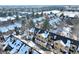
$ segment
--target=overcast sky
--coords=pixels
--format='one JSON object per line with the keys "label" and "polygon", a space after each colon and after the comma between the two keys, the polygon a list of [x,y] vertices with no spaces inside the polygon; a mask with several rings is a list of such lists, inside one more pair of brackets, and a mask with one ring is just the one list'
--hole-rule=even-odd
{"label": "overcast sky", "polygon": [[54,4],[55,5],[59,4],[58,5],[62,4],[61,5],[63,4],[64,5],[72,5],[70,4],[74,5],[72,4],[76,5],[79,4],[79,0],[0,0],[0,5],[49,5],[47,4],[52,5]]}

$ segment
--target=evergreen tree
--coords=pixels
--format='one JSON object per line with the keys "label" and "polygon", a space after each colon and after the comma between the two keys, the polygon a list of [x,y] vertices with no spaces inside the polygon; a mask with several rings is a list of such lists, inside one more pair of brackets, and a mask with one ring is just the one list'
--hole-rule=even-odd
{"label": "evergreen tree", "polygon": [[31,19],[29,22],[29,28],[35,27],[35,25],[33,21]]}
{"label": "evergreen tree", "polygon": [[19,16],[17,14],[16,19],[16,21],[19,21]]}
{"label": "evergreen tree", "polygon": [[37,12],[35,16],[37,17],[35,18],[39,18],[39,14]]}
{"label": "evergreen tree", "polygon": [[46,19],[43,24],[43,29],[46,30],[46,29],[49,30],[50,28],[49,21]]}
{"label": "evergreen tree", "polygon": [[35,17],[34,12],[33,10],[32,12],[32,17],[34,18]]}
{"label": "evergreen tree", "polygon": [[60,17],[64,17],[64,16],[63,12],[60,16]]}
{"label": "evergreen tree", "polygon": [[50,14],[53,14],[51,11]]}
{"label": "evergreen tree", "polygon": [[26,15],[27,19],[29,19],[29,15],[28,14]]}
{"label": "evergreen tree", "polygon": [[15,29],[16,35],[20,34],[19,33],[19,30],[16,26]]}
{"label": "evergreen tree", "polygon": [[22,20],[22,25],[23,27],[26,23],[26,20]]}
{"label": "evergreen tree", "polygon": [[43,10],[41,13],[41,16],[43,16]]}

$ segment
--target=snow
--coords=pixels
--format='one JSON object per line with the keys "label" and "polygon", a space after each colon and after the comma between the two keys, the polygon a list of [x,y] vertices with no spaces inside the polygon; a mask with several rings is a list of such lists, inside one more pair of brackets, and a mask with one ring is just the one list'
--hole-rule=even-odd
{"label": "snow", "polygon": [[19,12],[22,14],[32,14],[32,12]]}
{"label": "snow", "polygon": [[[50,14],[50,12],[53,12],[55,15],[55,13],[59,13],[61,11],[57,10],[52,10],[50,11],[43,11],[43,13]],[[19,12],[22,14],[29,13],[27,14],[32,14],[32,12]],[[41,12],[38,12],[38,14],[41,14]],[[35,15],[37,13],[36,11]]]}
{"label": "snow", "polygon": [[66,46],[70,47],[71,41],[69,40],[67,40]]}
{"label": "snow", "polygon": [[15,49],[12,49],[10,53],[11,54],[13,54],[17,52],[19,50]]}
{"label": "snow", "polygon": [[0,17],[0,21],[4,21],[13,20],[16,18],[13,16],[9,16],[7,17]]}
{"label": "snow", "polygon": [[3,43],[5,44],[9,44],[13,49],[14,47],[14,45],[12,43],[13,41],[10,37],[5,40],[7,41]]}
{"label": "snow", "polygon": [[30,32],[34,32],[35,30],[35,28],[32,28],[28,31]]}
{"label": "snow", "polygon": [[45,11],[42,13],[50,14],[50,12],[54,13],[55,14],[61,12],[57,10],[52,10],[50,11]]}
{"label": "snow", "polygon": [[58,18],[55,19],[51,18],[53,19],[49,21],[49,24],[54,25],[56,24],[54,23],[59,24],[61,20]]}
{"label": "snow", "polygon": [[28,51],[30,47],[29,47],[24,44],[23,45],[20,49],[18,53],[21,54],[25,54],[26,50],[28,53]]}
{"label": "snow", "polygon": [[19,18],[22,18],[21,14],[20,16],[19,14]]}
{"label": "snow", "polygon": [[16,39],[16,43],[15,41],[13,45],[14,45],[14,48],[19,49],[22,44],[22,42],[21,41]]}
{"label": "snow", "polygon": [[6,27],[10,30],[14,30],[16,26],[14,25],[10,25]]}
{"label": "snow", "polygon": [[21,24],[17,23],[13,24],[17,27],[21,27]]}
{"label": "snow", "polygon": [[0,17],[0,21],[7,21],[7,19],[2,17]]}
{"label": "snow", "polygon": [[[50,12],[54,13],[55,14],[61,12],[58,10],[52,10],[50,11],[43,11],[43,13],[50,14]],[[40,14],[41,14],[41,12],[37,12]]]}
{"label": "snow", "polygon": [[5,27],[0,27],[0,32],[7,32],[9,30]]}
{"label": "snow", "polygon": [[63,27],[63,30],[67,33],[69,33],[71,30],[71,28],[67,27]]}
{"label": "snow", "polygon": [[52,31],[53,33],[62,32],[62,29],[58,28]]}
{"label": "snow", "polygon": [[34,51],[33,50],[33,54],[38,54],[38,52]]}
{"label": "snow", "polygon": [[13,17],[16,17],[16,15],[13,15]]}
{"label": "snow", "polygon": [[56,15],[61,15],[63,13],[65,16],[74,17],[74,16],[79,14],[79,12],[75,12],[69,11],[63,11],[65,12],[61,12]]}
{"label": "snow", "polygon": [[[7,37],[5,43],[3,44],[6,44],[5,47],[7,44],[13,48],[10,52],[10,54],[18,53],[21,54],[25,54],[26,50],[28,54],[30,47],[26,45],[26,44],[21,42],[21,41],[14,37]],[[32,43],[32,42],[30,43],[29,44],[34,47],[36,45]],[[35,51],[33,51],[33,54],[39,54]],[[13,43],[12,43],[15,38],[16,41]],[[22,44],[23,44],[23,45],[22,46]]]}
{"label": "snow", "polygon": [[32,41],[29,43],[27,44],[31,46],[31,47],[35,47],[36,46]]}
{"label": "snow", "polygon": [[62,40],[60,40],[60,43],[64,46],[66,46]]}
{"label": "snow", "polygon": [[37,21],[41,21],[45,18],[44,17],[41,17],[33,19],[33,22],[36,23]]}
{"label": "snow", "polygon": [[74,13],[70,12],[64,12],[64,15],[71,17],[74,17],[76,15]]}
{"label": "snow", "polygon": [[16,18],[13,16],[9,16],[5,18],[8,20],[9,18],[10,20],[14,20]]}
{"label": "snow", "polygon": [[14,30],[16,28],[14,27],[19,27],[20,29],[21,25],[22,24],[17,23],[10,25],[6,27],[0,27],[0,32],[3,32],[1,33],[9,31],[10,30]]}
{"label": "snow", "polygon": [[50,31],[56,34],[58,31],[59,30],[52,30]]}
{"label": "snow", "polygon": [[[8,37],[5,43],[3,44],[9,44],[13,49],[9,52],[12,54],[16,52],[20,47],[22,44],[23,43],[19,40],[15,38]],[[14,39],[16,40],[12,45],[12,43]]]}
{"label": "snow", "polygon": [[45,38],[47,38],[49,34],[50,33],[42,33],[41,36]]}
{"label": "snow", "polygon": [[58,10],[52,10],[52,14],[53,12],[55,14],[61,12]]}
{"label": "snow", "polygon": [[48,15],[49,19],[51,17],[55,17],[55,15],[53,14]]}
{"label": "snow", "polygon": [[[7,39],[6,37],[6,40],[5,44],[9,44],[10,46],[14,48],[19,46],[20,47],[22,43],[21,41],[15,38],[8,37]],[[16,40],[13,44],[11,43],[15,40],[14,39]]]}
{"label": "snow", "polygon": [[8,44],[10,41],[10,37],[7,39],[6,37],[6,42],[3,43]]}
{"label": "snow", "polygon": [[77,50],[78,52],[79,50],[79,45]]}

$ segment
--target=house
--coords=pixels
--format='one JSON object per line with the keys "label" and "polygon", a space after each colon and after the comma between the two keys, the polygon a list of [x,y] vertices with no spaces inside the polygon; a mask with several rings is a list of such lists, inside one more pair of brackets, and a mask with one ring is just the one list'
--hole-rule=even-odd
{"label": "house", "polygon": [[47,39],[49,34],[50,33],[45,31],[44,33],[38,33],[36,34],[35,43],[36,43],[44,47],[46,47],[46,46],[48,39]]}
{"label": "house", "polygon": [[32,28],[28,30],[28,33],[26,37],[27,39],[32,40],[32,39],[34,36],[34,34],[35,28]]}
{"label": "house", "polygon": [[[11,34],[8,38],[7,36],[5,43],[4,41],[5,46],[4,46],[3,50],[8,50],[10,54],[11,53],[12,54],[17,52],[23,43],[19,40],[13,36]],[[9,48],[10,46],[10,50]]]}
{"label": "house", "polygon": [[35,27],[38,28],[42,28],[43,26],[43,22],[39,22],[35,24]]}
{"label": "house", "polygon": [[18,50],[18,54],[24,54],[29,52],[27,51],[31,48],[30,47],[24,44],[23,44],[19,51]]}
{"label": "house", "polygon": [[[5,43],[4,41],[5,46],[3,48],[4,51],[6,51],[11,54],[28,54],[29,53],[29,49],[32,48],[30,46],[24,43],[17,38],[12,35],[11,35],[7,37]],[[33,50],[34,55],[35,54],[40,54],[35,50]]]}
{"label": "house", "polygon": [[33,21],[35,23],[39,21],[40,22],[44,19],[46,19],[44,17],[40,17],[38,18],[34,18]]}
{"label": "house", "polygon": [[70,27],[66,26],[65,27],[64,26],[60,35],[63,36],[71,38],[70,37],[71,32],[72,32]]}
{"label": "house", "polygon": [[21,28],[21,24],[17,23],[12,24],[7,26],[0,27],[0,32],[1,32],[6,35],[8,35],[15,31],[15,27],[20,28]]}
{"label": "house", "polygon": [[54,27],[58,27],[56,26],[59,25],[61,23],[61,19],[57,18],[53,19],[55,18],[53,18],[49,20],[49,24]]}

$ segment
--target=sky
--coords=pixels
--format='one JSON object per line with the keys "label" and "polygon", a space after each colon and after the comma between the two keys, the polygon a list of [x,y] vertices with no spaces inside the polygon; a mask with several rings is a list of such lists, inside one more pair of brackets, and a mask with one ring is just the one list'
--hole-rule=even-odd
{"label": "sky", "polygon": [[78,5],[79,4],[79,0],[0,0],[0,5]]}

